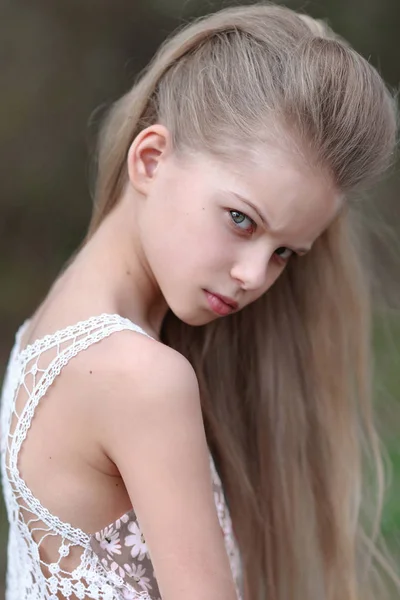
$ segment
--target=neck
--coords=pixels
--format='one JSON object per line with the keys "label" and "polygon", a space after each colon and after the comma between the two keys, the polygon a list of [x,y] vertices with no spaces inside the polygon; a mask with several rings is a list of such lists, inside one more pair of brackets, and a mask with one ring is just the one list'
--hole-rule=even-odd
{"label": "neck", "polygon": [[79,285],[80,299],[84,298],[95,303],[97,311],[103,305],[105,312],[112,311],[128,318],[142,327],[151,335],[158,338],[163,320],[167,312],[168,308],[144,255],[137,229],[137,217],[132,199],[124,196],[104,220],[88,242],[81,250],[64,275],[74,280],[75,285]]}

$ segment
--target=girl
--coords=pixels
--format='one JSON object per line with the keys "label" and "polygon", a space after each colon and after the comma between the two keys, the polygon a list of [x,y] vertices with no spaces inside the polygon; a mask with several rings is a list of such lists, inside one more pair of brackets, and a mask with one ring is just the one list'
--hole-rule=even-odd
{"label": "girl", "polygon": [[350,600],[376,598],[374,563],[395,576],[374,546],[377,521],[369,521],[363,511],[365,493],[372,488],[371,466],[375,466],[378,509],[382,490],[382,471],[371,411],[369,380],[368,293],[358,256],[352,217],[354,193],[374,181],[392,161],[396,132],[395,101],[372,66],[322,24],[283,7],[261,4],[223,10],[190,24],[165,43],[131,90],[112,107],[100,135],[95,205],[87,236],[34,314],[18,330],[7,370],[2,399],[2,471],[10,528],[8,551],[7,600],[75,599],[218,600]]}

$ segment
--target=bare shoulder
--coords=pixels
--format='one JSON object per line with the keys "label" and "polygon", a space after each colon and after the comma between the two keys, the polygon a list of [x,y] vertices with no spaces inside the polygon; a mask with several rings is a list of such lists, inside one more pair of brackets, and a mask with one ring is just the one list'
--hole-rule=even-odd
{"label": "bare shoulder", "polygon": [[[86,365],[80,366],[92,375],[85,377],[88,384],[88,400],[91,409],[95,409],[94,425],[98,423],[102,433],[103,446],[110,454],[110,458],[116,455],[118,444],[123,445],[119,452],[123,453],[134,433],[138,441],[142,432],[155,422],[155,414],[159,417],[161,424],[173,426],[174,418],[178,426],[188,426],[188,420],[199,429],[203,429],[198,382],[194,369],[185,357],[173,349],[142,334],[130,331],[123,331],[103,341],[91,355],[87,355]],[[129,427],[129,435],[125,440],[122,434]],[[104,437],[104,428],[107,432],[107,438]]]}
{"label": "bare shoulder", "polygon": [[110,337],[105,344],[99,344],[97,360],[98,368],[96,376],[102,386],[108,383],[112,384],[114,401],[118,397],[122,403],[127,397],[130,404],[134,403],[136,397],[139,402],[144,393],[147,398],[153,397],[154,401],[159,397],[159,391],[163,390],[164,399],[169,391],[172,399],[179,392],[187,392],[198,393],[197,377],[193,368],[187,359],[177,351],[163,344],[136,332],[128,331],[122,331],[116,336]]}

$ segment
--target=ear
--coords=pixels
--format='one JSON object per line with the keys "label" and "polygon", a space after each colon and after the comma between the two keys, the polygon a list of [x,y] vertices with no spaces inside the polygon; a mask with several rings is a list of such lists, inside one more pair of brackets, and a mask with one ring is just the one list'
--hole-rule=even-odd
{"label": "ear", "polygon": [[136,136],[129,149],[127,159],[128,176],[131,183],[136,190],[145,195],[147,194],[150,186],[156,175],[160,162],[165,159],[171,151],[171,136],[169,130],[164,126],[160,124],[155,124],[143,130]]}

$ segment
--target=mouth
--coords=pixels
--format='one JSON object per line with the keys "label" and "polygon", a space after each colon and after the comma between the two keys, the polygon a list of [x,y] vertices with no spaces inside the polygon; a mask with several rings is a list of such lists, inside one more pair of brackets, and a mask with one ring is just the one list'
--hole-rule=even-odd
{"label": "mouth", "polygon": [[208,303],[211,309],[217,314],[224,316],[229,314],[238,309],[238,303],[234,300],[228,297],[223,296],[218,294],[212,293],[207,290],[204,290]]}

